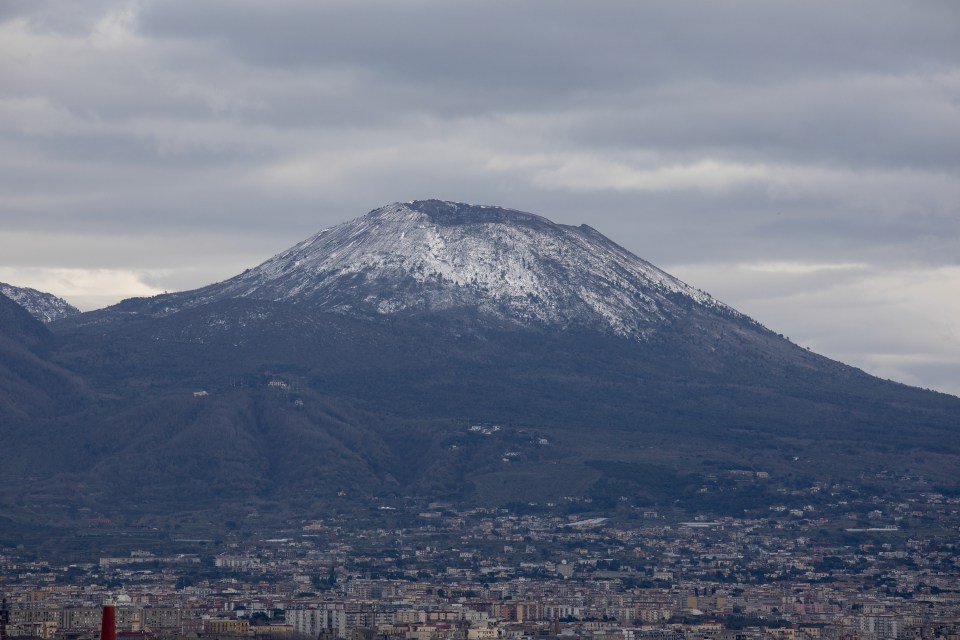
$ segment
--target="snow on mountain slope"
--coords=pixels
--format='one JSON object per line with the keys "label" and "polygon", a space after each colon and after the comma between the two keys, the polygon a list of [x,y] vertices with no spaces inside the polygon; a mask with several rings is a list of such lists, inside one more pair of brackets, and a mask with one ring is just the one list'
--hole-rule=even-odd
{"label": "snow on mountain slope", "polygon": [[626,336],[644,337],[691,305],[733,315],[739,314],[705,294],[644,261],[587,226],[560,225],[533,214],[493,207],[430,200],[388,205],[359,218],[321,232],[236,277],[194,291],[162,296],[151,305],[152,313],[167,313],[213,301],[240,297],[287,302],[354,315],[412,314],[422,312],[473,310],[511,323],[601,328]]}
{"label": "snow on mountain slope", "polygon": [[4,283],[0,283],[0,292],[26,309],[29,313],[42,322],[48,323],[61,318],[79,314],[80,310],[68,303],[63,299],[53,295],[30,288],[17,287]]}

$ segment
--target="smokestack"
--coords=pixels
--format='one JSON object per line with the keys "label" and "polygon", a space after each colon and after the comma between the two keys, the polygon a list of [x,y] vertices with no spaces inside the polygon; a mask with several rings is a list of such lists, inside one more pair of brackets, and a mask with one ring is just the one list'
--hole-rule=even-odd
{"label": "smokestack", "polygon": [[103,607],[100,640],[116,640],[115,606],[112,604],[105,604]]}

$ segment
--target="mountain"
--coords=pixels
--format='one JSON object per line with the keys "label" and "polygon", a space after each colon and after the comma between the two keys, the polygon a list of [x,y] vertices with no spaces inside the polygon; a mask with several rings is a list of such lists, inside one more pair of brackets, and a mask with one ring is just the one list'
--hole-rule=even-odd
{"label": "mountain", "polygon": [[[52,322],[43,362],[80,379],[90,393],[42,420],[26,420],[0,451],[0,499],[22,522],[55,518],[78,527],[85,512],[132,523],[196,512],[203,521],[222,522],[255,508],[279,521],[402,499],[446,499],[469,505],[563,504],[568,509],[664,508],[717,513],[766,513],[770,505],[815,500],[804,486],[842,487],[844,491],[920,492],[960,490],[960,399],[885,381],[800,348],[735,310],[672,277],[585,226],[565,226],[519,211],[428,200],[387,206],[316,235],[236,277],[192,291],[142,298]],[[764,472],[765,481],[742,482],[731,470]]]}
{"label": "mountain", "polygon": [[49,293],[41,292],[31,288],[17,287],[4,283],[0,283],[0,293],[22,306],[34,317],[43,322],[48,323],[63,318],[79,314],[79,310],[63,299]]}
{"label": "mountain", "polygon": [[51,415],[73,406],[83,394],[82,384],[74,375],[51,362],[49,356],[55,339],[47,328],[26,309],[0,292],[0,421],[7,426],[19,421]]}
{"label": "mountain", "polygon": [[10,344],[15,344],[25,347],[33,347],[48,341],[51,335],[48,329],[28,310],[0,291],[0,341]]}

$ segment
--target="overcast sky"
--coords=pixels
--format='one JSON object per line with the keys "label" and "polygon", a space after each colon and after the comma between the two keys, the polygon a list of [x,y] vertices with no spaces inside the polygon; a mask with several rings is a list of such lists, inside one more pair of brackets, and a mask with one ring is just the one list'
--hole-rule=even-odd
{"label": "overcast sky", "polygon": [[591,225],[627,248],[809,348],[879,376],[960,395],[960,4],[954,0],[704,0],[700,1],[518,0],[181,0],[2,0],[0,9],[0,281],[52,291],[87,311],[128,297],[196,287],[234,275],[317,231],[391,202],[432,197],[528,210],[559,222]]}

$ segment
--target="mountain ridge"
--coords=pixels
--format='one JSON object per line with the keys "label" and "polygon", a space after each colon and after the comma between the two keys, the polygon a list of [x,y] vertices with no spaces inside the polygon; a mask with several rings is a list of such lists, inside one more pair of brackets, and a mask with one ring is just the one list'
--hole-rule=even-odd
{"label": "mountain ridge", "polygon": [[53,294],[26,287],[20,287],[0,282],[0,293],[6,296],[26,309],[33,316],[42,322],[49,323],[59,319],[80,314],[80,310],[70,304],[65,300]]}

